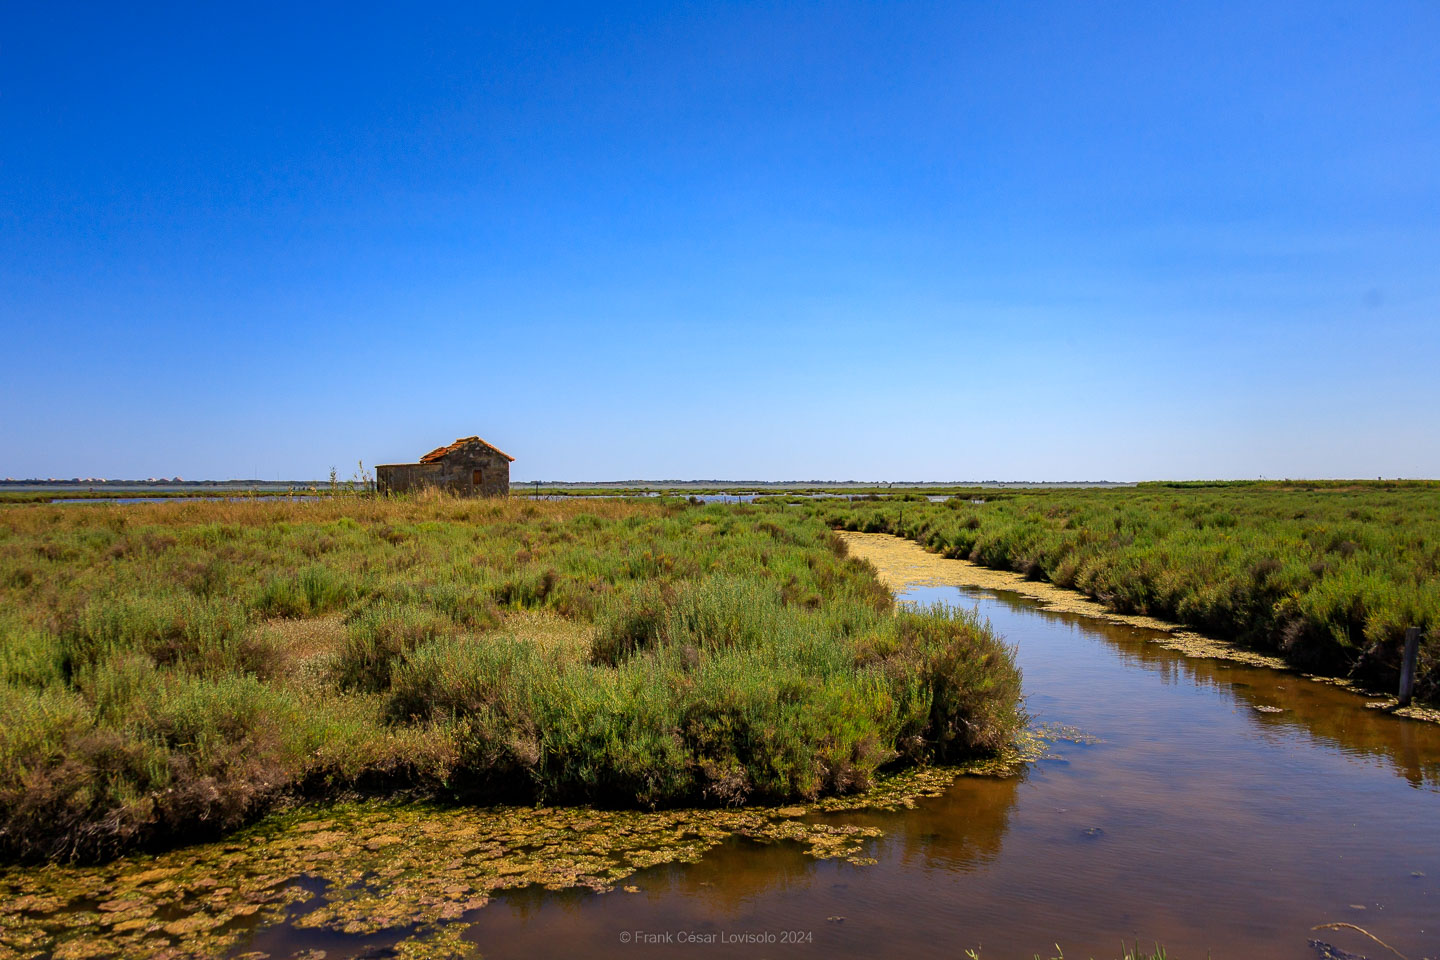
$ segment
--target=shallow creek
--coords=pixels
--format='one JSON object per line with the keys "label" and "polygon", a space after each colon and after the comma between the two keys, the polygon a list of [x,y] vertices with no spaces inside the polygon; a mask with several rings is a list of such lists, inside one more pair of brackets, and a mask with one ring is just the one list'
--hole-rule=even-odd
{"label": "shallow creek", "polygon": [[[855,812],[841,820],[883,830],[867,849],[875,865],[813,860],[786,846],[724,845],[693,866],[659,868],[636,878],[637,896],[513,893],[486,908],[470,932],[493,958],[582,954],[618,958],[671,956],[960,957],[971,947],[983,957],[1053,957],[1058,942],[1066,957],[1117,957],[1121,940],[1160,943],[1175,958],[1315,958],[1312,938],[1370,957],[1394,955],[1352,929],[1311,931],[1317,925],[1343,921],[1366,929],[1412,959],[1440,956],[1440,726],[1366,709],[1362,695],[1285,671],[1179,653],[1168,633],[1050,609],[1015,592],[943,584],[949,564],[955,581],[989,580],[959,561],[936,561],[917,546],[879,535],[850,536],[851,552],[867,555],[866,539],[916,554],[913,572],[882,568],[903,601],[975,606],[1016,648],[1034,721],[1073,726],[1098,742],[1058,742],[1019,778],[959,777],[943,795],[900,813]],[[635,943],[641,932],[696,935],[697,945]],[[746,934],[776,938],[758,945],[723,941]]]}
{"label": "shallow creek", "polygon": [[626,813],[508,808],[490,811],[364,807],[290,817],[229,840],[98,868],[0,872],[0,956],[223,955],[238,957],[460,956],[478,952],[487,957],[964,957],[968,947],[984,958],[1048,956],[1115,958],[1125,942],[1162,943],[1172,958],[1313,958],[1312,938],[1370,958],[1395,955],[1353,929],[1311,930],[1327,922],[1360,926],[1411,960],[1440,956],[1440,726],[1389,715],[1349,690],[1250,663],[1181,653],[1168,632],[1079,614],[1074,606],[1001,589],[968,564],[929,557],[919,547],[879,535],[847,535],[854,553],[870,555],[902,601],[974,606],[1017,648],[1030,714],[1049,731],[1019,773],[931,771],[899,778],[870,798],[764,811]]}

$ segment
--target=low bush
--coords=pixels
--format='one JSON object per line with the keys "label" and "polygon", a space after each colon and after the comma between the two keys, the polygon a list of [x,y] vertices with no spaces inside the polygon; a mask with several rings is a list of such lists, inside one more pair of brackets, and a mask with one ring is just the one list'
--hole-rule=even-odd
{"label": "low bush", "polygon": [[356,614],[347,626],[347,640],[336,663],[336,679],[342,690],[381,692],[390,687],[392,667],[396,660],[423,643],[455,631],[457,626],[443,614],[425,606],[404,606],[391,603],[384,603],[364,609]]}
{"label": "low bush", "polygon": [[893,614],[890,594],[811,511],[772,507],[606,502],[525,503],[425,497],[413,500],[8,507],[0,510],[0,796],[0,858],[102,858],[134,847],[222,833],[286,802],[372,793],[481,798],[498,796],[644,805],[778,800],[865,788],[884,763],[950,759],[1003,747],[1019,723],[1013,664],[983,625],[953,614]]}
{"label": "low bush", "polygon": [[646,589],[616,607],[595,639],[590,663],[553,656],[513,637],[453,638],[420,647],[397,668],[388,709],[392,721],[454,727],[466,743],[459,773],[474,781],[498,774],[523,778],[545,799],[661,804],[785,799],[865,788],[881,766],[894,760],[951,760],[999,750],[1019,732],[1019,676],[1010,653],[974,615],[948,610],[886,614],[864,605],[821,613],[785,605],[776,587],[759,578],[717,576],[687,583],[667,596]]}

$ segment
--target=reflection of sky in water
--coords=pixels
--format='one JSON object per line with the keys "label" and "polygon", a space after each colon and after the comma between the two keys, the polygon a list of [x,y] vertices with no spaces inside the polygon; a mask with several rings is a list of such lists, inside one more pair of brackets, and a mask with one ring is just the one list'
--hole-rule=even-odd
{"label": "reflection of sky in water", "polygon": [[[1354,934],[1310,932],[1313,925],[1338,920],[1359,923],[1412,957],[1440,955],[1440,831],[1439,728],[1366,711],[1355,695],[1292,674],[1182,656],[1146,641],[1147,631],[1047,611],[1018,596],[946,587],[912,589],[906,599],[976,608],[1016,647],[1034,720],[1066,724],[1103,739],[1096,745],[1056,744],[1055,754],[1016,779],[963,778],[944,796],[903,814],[848,814],[836,821],[877,824],[887,832],[870,851],[880,862],[867,868],[808,860],[791,848],[732,843],[695,866],[656,870],[639,876],[640,895],[509,895],[477,915],[473,936],[490,957],[568,956],[578,943],[586,956],[784,957],[963,956],[964,948],[982,946],[982,957],[1051,956],[1058,940],[1067,956],[1115,957],[1120,938],[1162,941],[1173,957],[1314,958],[1306,941],[1318,935],[1353,952],[1375,954],[1375,945]],[[620,944],[618,931],[640,929],[778,930],[813,930],[811,946],[639,948]],[[1282,707],[1280,714],[1259,714],[1255,705]]]}
{"label": "reflection of sky in water", "polygon": [[[1260,740],[1276,744],[1291,736],[1303,736],[1355,759],[1379,764],[1417,787],[1440,791],[1440,726],[1410,721],[1363,708],[1364,700],[1353,693],[1289,673],[1218,660],[1187,657],[1145,640],[1151,632],[1065,613],[1053,613],[1018,595],[957,587],[918,587],[905,591],[900,601],[921,606],[940,603],[978,610],[1009,640],[1030,636],[1015,652],[1025,676],[1031,711],[1039,716],[1038,704],[1045,703],[1068,713],[1076,725],[1104,708],[1093,695],[1097,683],[1128,683],[1126,672],[1108,667],[1109,659],[1159,675],[1167,686],[1185,682],[1249,710],[1250,733]],[[1070,643],[1054,644],[1056,634],[1047,630],[1028,636],[1029,625],[1038,618],[1063,627],[1066,636],[1102,643],[1112,656],[1088,662],[1075,663]],[[1281,713],[1260,713],[1254,707],[1282,707]],[[1167,713],[1179,707],[1167,699]],[[1154,692],[1142,682],[1139,691]],[[1075,687],[1081,675],[1088,681]]]}

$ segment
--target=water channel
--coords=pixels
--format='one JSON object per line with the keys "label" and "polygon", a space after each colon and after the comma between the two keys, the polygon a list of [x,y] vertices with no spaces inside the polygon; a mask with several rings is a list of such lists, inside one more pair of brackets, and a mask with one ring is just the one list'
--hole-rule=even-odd
{"label": "water channel", "polygon": [[[1353,692],[1284,672],[1215,659],[1195,659],[1154,643],[1155,632],[1057,612],[1018,594],[953,586],[921,586],[903,591],[901,600],[974,606],[1016,647],[1029,709],[1036,721],[1073,726],[1098,742],[1060,744],[1018,779],[961,777],[945,795],[900,814],[849,813],[848,820],[882,827],[871,867],[812,860],[783,847],[731,843],[696,865],[659,868],[637,878],[638,896],[512,893],[481,910],[470,935],[495,959],[578,954],[595,957],[963,957],[967,947],[986,957],[1053,957],[1057,942],[1066,957],[1116,957],[1122,940],[1161,945],[1176,958],[1315,958],[1312,938],[1369,957],[1393,955],[1353,929],[1311,930],[1334,921],[1360,926],[1412,959],[1440,956],[1440,727],[1372,710]],[[635,942],[644,932],[700,934],[690,945]],[[748,935],[774,936],[757,944],[733,940]]]}
{"label": "water channel", "polygon": [[[1354,692],[1284,671],[1176,652],[1158,631],[1089,617],[1009,591],[962,586],[968,564],[941,560],[895,538],[855,534],[887,549],[912,549],[932,574],[919,585],[895,582],[903,602],[975,606],[1016,649],[1033,722],[1069,731],[1017,777],[963,775],[911,809],[796,814],[779,833],[727,827],[749,811],[599,812],[573,808],[383,809],[352,814],[325,811],[218,843],[91,868],[48,867],[0,874],[0,944],[0,956],[44,956],[47,936],[70,938],[54,956],[228,955],[235,958],[433,956],[433,945],[396,954],[417,923],[452,932],[449,955],[506,958],[810,957],[1027,958],[1117,958],[1125,943],[1162,944],[1171,958],[1310,960],[1315,939],[1357,956],[1394,956],[1355,928],[1363,928],[1409,960],[1440,957],[1440,725],[1389,715]],[[796,839],[801,822],[821,824],[820,842],[853,837],[854,851],[820,860]],[[685,859],[671,854],[708,823],[722,832]],[[630,866],[605,883],[606,858],[626,849]]]}

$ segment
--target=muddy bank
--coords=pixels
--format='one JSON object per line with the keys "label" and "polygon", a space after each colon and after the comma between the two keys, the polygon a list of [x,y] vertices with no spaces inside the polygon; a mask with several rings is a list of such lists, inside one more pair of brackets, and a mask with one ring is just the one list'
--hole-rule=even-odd
{"label": "muddy bank", "polygon": [[[1226,660],[1257,667],[1291,671],[1295,670],[1282,658],[1201,634],[1180,625],[1146,616],[1118,613],[1074,590],[1058,587],[1048,582],[1030,579],[1019,573],[994,569],[963,559],[946,558],[930,552],[917,543],[891,534],[836,531],[853,555],[872,563],[884,584],[897,594],[915,587],[970,587],[1018,594],[1039,602],[1047,609],[1158,632],[1153,642],[1189,656]],[[1412,704],[1402,708],[1394,696],[1366,689],[1346,679],[1303,674],[1308,679],[1345,688],[1366,699],[1365,707],[1384,710],[1413,719],[1440,723],[1440,710]]]}

